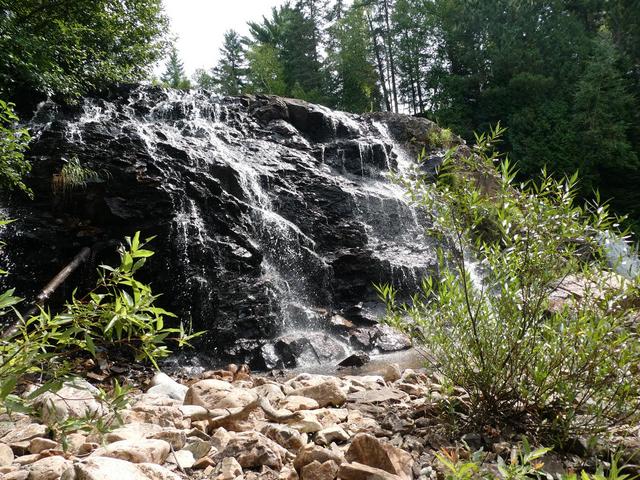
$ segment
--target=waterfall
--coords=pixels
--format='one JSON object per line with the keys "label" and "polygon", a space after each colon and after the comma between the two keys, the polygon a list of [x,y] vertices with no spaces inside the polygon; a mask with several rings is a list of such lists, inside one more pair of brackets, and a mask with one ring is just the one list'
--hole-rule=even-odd
{"label": "waterfall", "polygon": [[[212,355],[254,355],[257,350],[265,356],[281,347],[263,343],[275,338],[298,338],[286,345],[301,345],[300,338],[343,356],[353,347],[352,334],[332,327],[330,321],[335,314],[350,317],[361,331],[378,328],[371,324],[380,307],[372,283],[391,281],[408,294],[418,286],[423,275],[436,270],[435,243],[424,236],[424,219],[410,204],[401,187],[389,181],[390,171],[410,172],[413,161],[381,120],[334,111],[298,101],[265,97],[219,98],[203,90],[183,92],[152,87],[122,87],[106,96],[83,99],[79,107],[42,103],[29,125],[35,140],[31,148],[36,202],[19,205],[31,227],[18,226],[13,235],[30,248],[18,249],[13,262],[29,271],[51,271],[55,259],[67,257],[78,244],[130,235],[136,230],[156,237],[157,254],[144,268],[170,309],[210,332],[205,342]],[[52,199],[50,176],[61,168],[62,159],[74,156],[86,167],[108,172],[109,177],[75,192],[63,204]],[[324,360],[322,352],[300,356]],[[371,330],[371,339],[383,334]]]}

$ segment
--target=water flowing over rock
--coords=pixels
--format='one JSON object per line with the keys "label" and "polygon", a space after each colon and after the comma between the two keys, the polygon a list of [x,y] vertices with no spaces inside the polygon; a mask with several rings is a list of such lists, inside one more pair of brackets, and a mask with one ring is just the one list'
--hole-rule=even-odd
{"label": "water flowing over rock", "polygon": [[[209,330],[200,351],[218,359],[224,356],[240,359],[259,368],[290,366],[303,360],[314,363],[341,359],[351,354],[351,341],[357,349],[406,348],[408,344],[391,339],[374,324],[382,311],[373,287],[374,282],[390,282],[408,290],[436,266],[434,245],[424,237],[423,218],[409,204],[400,187],[388,181],[388,171],[409,168],[417,139],[407,137],[434,128],[428,120],[394,115],[355,116],[290,99],[259,96],[220,99],[202,91],[180,92],[153,87],[121,86],[72,106],[42,103],[29,124],[34,138],[29,154],[34,169],[28,181],[35,193],[34,202],[14,198],[5,213],[19,220],[3,235],[11,245],[12,284],[29,297],[82,247],[115,240],[141,229],[143,236],[157,235],[151,246],[157,253],[143,269],[142,279],[152,281],[155,290],[164,294],[160,301],[198,329]],[[54,187],[65,161],[76,159],[99,175],[74,188]],[[70,279],[58,302],[93,274],[96,264],[110,261],[101,257]],[[332,328],[336,314],[360,330],[354,339],[345,327]],[[412,141],[406,150],[393,139]],[[357,338],[369,339],[364,347]]]}

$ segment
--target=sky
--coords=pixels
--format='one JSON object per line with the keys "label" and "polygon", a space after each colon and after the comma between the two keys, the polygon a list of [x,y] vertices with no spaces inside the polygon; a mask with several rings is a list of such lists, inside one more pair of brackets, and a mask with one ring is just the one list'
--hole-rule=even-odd
{"label": "sky", "polygon": [[[170,18],[172,34],[178,38],[176,44],[187,75],[191,76],[197,68],[209,69],[215,65],[219,55],[218,51],[223,41],[223,33],[229,29],[236,29],[242,36],[249,33],[245,22],[259,20],[264,16],[270,17],[271,7],[283,4],[287,0],[163,0],[165,11]],[[164,62],[156,67],[156,73],[160,74],[164,69]]]}

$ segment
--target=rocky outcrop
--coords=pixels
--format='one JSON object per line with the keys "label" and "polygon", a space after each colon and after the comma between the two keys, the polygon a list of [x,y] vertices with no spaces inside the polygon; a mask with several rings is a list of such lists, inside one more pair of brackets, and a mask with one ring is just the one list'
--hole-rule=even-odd
{"label": "rocky outcrop", "polygon": [[[74,287],[87,288],[95,265],[112,261],[110,243],[141,229],[143,236],[157,235],[151,246],[157,253],[139,274],[163,295],[159,301],[199,329],[209,331],[199,350],[215,358],[228,356],[264,369],[346,358],[351,347],[361,350],[407,348],[407,342],[389,341],[390,335],[375,324],[381,310],[372,283],[389,282],[408,290],[436,266],[434,243],[424,238],[421,217],[403,197],[402,189],[387,180],[389,169],[406,169],[414,155],[402,149],[409,131],[429,131],[436,127],[427,120],[387,115],[354,116],[296,100],[262,96],[218,99],[203,91],[180,92],[151,87],[122,86],[73,106],[42,103],[29,124],[34,139],[28,153],[34,169],[28,180],[36,200],[10,199],[5,214],[18,220],[5,231],[4,239],[10,243],[11,283],[28,299],[84,246],[99,246],[90,265],[73,275],[51,305],[62,301]],[[74,159],[98,174],[76,185],[61,178],[63,166]]]}

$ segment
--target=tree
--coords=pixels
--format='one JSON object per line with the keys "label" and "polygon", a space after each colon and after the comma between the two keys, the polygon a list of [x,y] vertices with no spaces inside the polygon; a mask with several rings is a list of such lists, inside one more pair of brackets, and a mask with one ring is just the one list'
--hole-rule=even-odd
{"label": "tree", "polygon": [[334,40],[333,49],[328,54],[327,62],[334,76],[332,94],[335,100],[335,106],[348,111],[361,112],[378,109],[379,98],[377,82],[377,75],[372,61],[373,53],[365,12],[356,4],[341,14],[341,18],[332,25],[329,30],[330,35]]}
{"label": "tree", "polygon": [[190,89],[190,83],[188,79],[185,75],[183,64],[180,60],[176,46],[172,46],[167,61],[165,71],[161,77],[162,82],[168,87],[182,89]]}
{"label": "tree", "polygon": [[165,37],[169,22],[162,10],[162,0],[0,0],[0,92],[0,96],[19,105],[21,101],[32,101],[34,91],[39,96],[52,95],[75,98],[90,90],[120,81],[135,81],[147,78],[153,64],[163,57],[167,45]]}
{"label": "tree", "polygon": [[224,35],[224,43],[220,50],[220,59],[217,65],[212,72],[212,76],[215,87],[218,92],[223,95],[238,95],[242,92],[246,82],[246,67],[245,52],[242,39],[236,31],[232,30],[228,30]]}
{"label": "tree", "polygon": [[215,83],[214,79],[210,73],[204,69],[198,67],[192,76],[192,80],[194,84],[200,88],[213,90],[215,87]]}
{"label": "tree", "polygon": [[273,46],[269,44],[252,44],[247,53],[247,57],[249,65],[248,72],[248,90],[255,93],[263,93],[279,95],[286,95],[287,91],[286,85],[284,79],[284,69],[280,60],[277,49]]}

